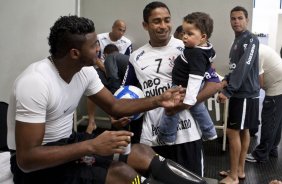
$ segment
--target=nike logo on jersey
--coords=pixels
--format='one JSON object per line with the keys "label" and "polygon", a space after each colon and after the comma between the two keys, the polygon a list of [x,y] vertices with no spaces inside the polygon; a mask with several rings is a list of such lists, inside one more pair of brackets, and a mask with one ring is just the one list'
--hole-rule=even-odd
{"label": "nike logo on jersey", "polygon": [[141,68],[141,70],[147,69],[145,68],[149,67],[149,65]]}

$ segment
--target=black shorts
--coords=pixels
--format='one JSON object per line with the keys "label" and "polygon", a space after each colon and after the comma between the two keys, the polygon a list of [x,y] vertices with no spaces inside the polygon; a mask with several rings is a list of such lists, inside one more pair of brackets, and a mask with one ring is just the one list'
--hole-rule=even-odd
{"label": "black shorts", "polygon": [[259,123],[259,98],[237,98],[231,97],[229,101],[229,108],[228,117],[227,128],[239,130],[248,129],[253,129],[258,127]]}
{"label": "black shorts", "polygon": [[[112,162],[113,156],[103,157],[95,155],[91,156],[87,156],[82,159],[70,162],[55,167],[39,170],[34,172],[26,173],[20,170],[16,162],[16,155],[13,153],[10,160],[11,164],[11,170],[14,175],[14,183],[17,184],[79,184],[105,184],[108,169]],[[59,145],[57,146],[69,144],[76,142],[80,142],[95,137],[91,135],[86,133],[73,133],[69,138],[60,140],[60,141],[49,143],[45,146]],[[124,159],[125,158],[120,158],[120,160]]]}
{"label": "black shorts", "polygon": [[202,145],[202,141],[201,139],[196,141],[184,143],[182,144],[171,145],[158,146],[152,147],[154,151],[163,157],[167,159],[170,159],[181,165],[190,171],[195,173],[200,176],[203,176],[203,160]]}

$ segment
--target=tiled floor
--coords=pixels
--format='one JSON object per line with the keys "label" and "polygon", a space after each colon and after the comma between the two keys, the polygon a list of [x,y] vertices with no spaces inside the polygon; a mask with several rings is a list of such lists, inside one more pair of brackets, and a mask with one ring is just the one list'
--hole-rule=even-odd
{"label": "tiled floor", "polygon": [[[240,181],[240,184],[268,184],[268,182],[274,179],[278,179],[282,180],[282,155],[281,157],[282,149],[282,143],[280,143],[279,148],[279,152],[280,154],[278,158],[270,158],[269,162],[265,163],[250,163],[246,162],[246,179]],[[219,137],[219,140],[211,141],[204,143],[205,167],[205,175],[206,177],[218,179],[219,181],[223,178],[218,174],[219,171],[224,170],[229,170],[229,157],[228,144],[227,147],[227,151],[224,152],[221,150],[222,146],[222,142]],[[258,143],[259,139],[258,137],[252,137],[249,151],[253,150]]]}
{"label": "tiled floor", "polygon": [[[268,184],[270,180],[277,179],[282,180],[282,143],[280,143],[278,150],[280,154],[278,158],[270,158],[269,162],[265,163],[246,163],[246,179],[241,181],[240,180],[240,184]],[[223,178],[218,174],[219,171],[224,170],[229,170],[229,158],[228,143],[226,146],[227,150],[223,152],[222,149],[222,138],[218,138],[217,140],[204,142],[204,146],[205,168],[205,177],[215,179],[219,181]],[[251,142],[249,150],[253,150],[258,143],[260,137],[252,137]],[[85,122],[83,125],[78,127],[78,130],[81,131],[85,130]],[[97,122],[101,125],[105,125],[105,122]],[[103,130],[98,129],[98,132]]]}

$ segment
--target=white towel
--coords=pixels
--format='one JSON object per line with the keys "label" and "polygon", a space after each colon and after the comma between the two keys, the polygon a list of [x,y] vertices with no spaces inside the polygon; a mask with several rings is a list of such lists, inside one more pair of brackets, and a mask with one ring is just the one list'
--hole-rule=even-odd
{"label": "white towel", "polygon": [[0,183],[3,184],[13,184],[13,176],[10,170],[10,152],[0,152],[0,166],[1,170],[0,175]]}

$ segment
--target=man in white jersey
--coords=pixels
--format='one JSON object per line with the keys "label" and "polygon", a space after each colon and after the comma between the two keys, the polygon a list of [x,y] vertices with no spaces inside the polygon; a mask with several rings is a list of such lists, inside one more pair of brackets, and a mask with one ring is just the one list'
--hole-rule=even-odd
{"label": "man in white jersey", "polygon": [[109,44],[113,44],[117,46],[119,51],[121,54],[130,55],[132,52],[132,42],[126,37],[124,35],[126,31],[126,25],[124,21],[119,19],[115,21],[112,26],[112,31],[110,32],[101,33],[97,35],[97,39],[99,40],[100,47],[99,58],[101,58],[96,61],[96,64],[99,68],[100,69],[105,72],[105,68],[103,64],[104,60],[104,48]]}
{"label": "man in white jersey", "polygon": [[[58,184],[74,183],[78,184],[99,183],[108,183],[122,184],[126,183],[137,184],[146,182],[141,182],[139,174],[150,175],[162,182],[174,183],[173,181],[184,183],[185,179],[172,173],[168,166],[173,163],[156,154],[150,147],[141,144],[132,146],[131,151],[128,155],[118,155],[124,152],[124,148],[128,145],[133,134],[127,131],[106,131],[99,135],[93,136],[92,134],[72,132],[73,120],[73,115],[82,95],[87,96],[109,114],[113,116],[126,116],[162,106],[169,108],[177,106],[182,98],[184,90],[180,88],[169,90],[159,96],[134,100],[127,99],[117,100],[112,95],[103,85],[93,67],[89,67],[97,58],[99,47],[93,21],[85,18],[74,16],[63,16],[58,19],[50,30],[49,41],[51,56],[32,64],[16,79],[11,96],[8,112],[8,145],[11,152],[11,170],[14,175],[14,184],[36,184],[40,183],[47,184],[53,183]],[[166,171],[166,175],[161,177],[158,170]]]}
{"label": "man in white jersey", "polygon": [[113,44],[117,46],[121,54],[130,55],[132,51],[132,42],[126,37],[124,35],[126,31],[126,25],[124,21],[122,20],[117,20],[113,23],[112,27],[112,31],[111,32],[101,33],[97,35],[99,42],[100,42],[101,54],[103,54],[104,48],[109,44]]}
{"label": "man in white jersey", "polygon": [[[113,44],[117,46],[119,51],[121,54],[130,55],[132,51],[132,42],[127,38],[124,35],[126,31],[126,25],[124,21],[118,19],[113,23],[112,27],[112,31],[98,34],[97,37],[99,41],[100,45],[99,59],[96,61],[97,71],[101,80],[102,80],[103,84],[107,86],[107,81],[106,72],[104,64],[105,57],[104,56],[104,48],[109,44]],[[89,100],[87,100],[88,117],[89,119],[88,124],[87,131],[91,133],[95,128],[96,130],[95,117],[95,104],[94,104]]]}
{"label": "man in white jersey", "polygon": [[[172,78],[172,70],[175,58],[182,53],[184,46],[182,41],[171,36],[171,18],[169,9],[163,2],[151,2],[143,9],[143,26],[146,31],[148,31],[150,39],[148,43],[132,53],[127,74],[124,82],[126,86],[127,84],[135,85],[139,82],[146,97],[150,97],[162,94],[162,93],[171,88]],[[159,130],[160,120],[164,110],[164,108],[156,108],[145,113],[143,119],[143,124],[141,138],[140,142],[152,146],[156,152],[175,161],[185,167],[189,170],[201,175],[203,174],[203,167],[201,134],[194,120],[189,111],[186,109],[180,112],[179,123],[175,145],[170,146],[164,145],[156,140]],[[214,93],[218,90],[219,84],[211,82],[212,85],[209,84],[210,90],[207,90],[207,85],[198,98],[203,100]]]}

